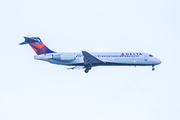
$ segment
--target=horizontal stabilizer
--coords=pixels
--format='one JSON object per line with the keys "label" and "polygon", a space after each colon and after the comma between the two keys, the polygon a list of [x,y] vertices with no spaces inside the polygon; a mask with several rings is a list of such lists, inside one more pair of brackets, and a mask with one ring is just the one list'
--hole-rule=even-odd
{"label": "horizontal stabilizer", "polygon": [[29,42],[21,42],[23,43],[19,43],[19,45],[29,44],[27,43]]}
{"label": "horizontal stabilizer", "polygon": [[30,43],[40,43],[41,41],[41,40],[36,38],[36,39],[31,38],[27,37],[24,37],[25,39],[26,40],[18,45],[22,45]]}

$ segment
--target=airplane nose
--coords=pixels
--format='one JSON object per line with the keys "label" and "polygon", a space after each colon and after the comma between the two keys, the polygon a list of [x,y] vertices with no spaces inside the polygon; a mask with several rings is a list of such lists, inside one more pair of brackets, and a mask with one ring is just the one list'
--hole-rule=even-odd
{"label": "airplane nose", "polygon": [[156,60],[157,64],[161,64],[161,60],[159,59]]}

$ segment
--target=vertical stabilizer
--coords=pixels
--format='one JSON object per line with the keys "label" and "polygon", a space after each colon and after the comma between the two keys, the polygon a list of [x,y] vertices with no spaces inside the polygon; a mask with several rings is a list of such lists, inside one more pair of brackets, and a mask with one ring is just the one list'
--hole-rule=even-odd
{"label": "vertical stabilizer", "polygon": [[51,50],[46,46],[45,46],[39,37],[24,37],[25,39],[25,41],[21,43],[20,44],[20,45],[29,44],[36,53],[37,55],[51,53],[55,53],[55,52]]}

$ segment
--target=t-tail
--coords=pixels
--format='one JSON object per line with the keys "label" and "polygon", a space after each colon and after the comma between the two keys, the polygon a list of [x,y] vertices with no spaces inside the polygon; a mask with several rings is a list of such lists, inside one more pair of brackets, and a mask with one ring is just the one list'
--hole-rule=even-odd
{"label": "t-tail", "polygon": [[55,53],[55,52],[51,50],[43,44],[40,38],[38,37],[24,37],[25,39],[26,40],[18,45],[20,45],[29,44],[36,53],[37,55],[51,53]]}

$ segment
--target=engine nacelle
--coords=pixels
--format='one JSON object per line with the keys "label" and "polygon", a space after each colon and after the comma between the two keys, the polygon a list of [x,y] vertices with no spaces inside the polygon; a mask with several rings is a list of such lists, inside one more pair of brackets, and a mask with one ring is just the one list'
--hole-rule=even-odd
{"label": "engine nacelle", "polygon": [[52,54],[52,59],[60,61],[71,61],[75,60],[76,57],[75,56],[73,53],[62,53],[60,54]]}

